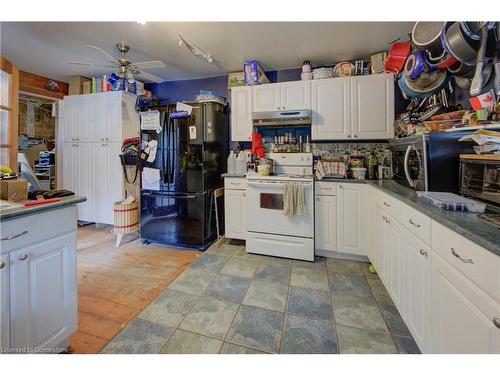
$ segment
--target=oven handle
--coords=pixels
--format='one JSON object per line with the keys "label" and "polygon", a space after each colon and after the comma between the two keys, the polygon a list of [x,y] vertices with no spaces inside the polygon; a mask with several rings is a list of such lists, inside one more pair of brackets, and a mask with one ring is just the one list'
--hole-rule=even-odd
{"label": "oven handle", "polygon": [[409,171],[409,164],[408,166],[410,151],[411,153],[412,148],[415,148],[411,145],[409,145],[406,150],[404,160],[404,170],[406,178],[408,182],[411,187],[415,187],[415,183],[414,182],[411,178]]}
{"label": "oven handle", "polygon": [[[253,186],[266,186],[275,187],[278,185],[284,185],[288,183],[289,182],[278,182],[280,181],[272,182],[253,182],[247,181],[247,184]],[[312,186],[312,183],[308,182],[298,182],[300,183],[305,186]],[[298,181],[295,181],[293,182],[297,182]]]}

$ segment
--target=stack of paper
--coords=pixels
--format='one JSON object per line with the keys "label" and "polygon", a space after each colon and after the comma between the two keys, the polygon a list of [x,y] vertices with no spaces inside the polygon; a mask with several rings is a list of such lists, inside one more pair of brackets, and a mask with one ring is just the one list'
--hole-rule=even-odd
{"label": "stack of paper", "polygon": [[471,141],[475,142],[479,146],[473,146],[474,151],[478,154],[500,154],[500,132],[482,129],[470,134],[462,137],[458,141]]}

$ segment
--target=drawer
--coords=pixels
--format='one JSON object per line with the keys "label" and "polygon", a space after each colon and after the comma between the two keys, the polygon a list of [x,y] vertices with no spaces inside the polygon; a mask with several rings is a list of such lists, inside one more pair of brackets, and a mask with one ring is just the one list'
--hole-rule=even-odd
{"label": "drawer", "polygon": [[418,237],[427,244],[430,244],[431,240],[431,219],[427,216],[412,208],[406,205],[401,203],[403,207],[401,214],[401,222],[407,229]]}
{"label": "drawer", "polygon": [[315,194],[318,195],[336,195],[337,188],[337,184],[332,182],[322,182],[318,181],[316,182],[315,183]]}
{"label": "drawer", "polygon": [[252,232],[247,232],[246,245],[246,252],[265,255],[310,261],[314,261],[314,240],[310,238],[276,235]]}
{"label": "drawer", "polygon": [[245,177],[226,177],[224,180],[224,185],[225,189],[240,190],[246,190],[247,186],[247,181]]}
{"label": "drawer", "polygon": [[432,220],[432,249],[454,267],[496,300],[500,302],[500,256],[494,254],[453,231]]}
{"label": "drawer", "polygon": [[60,208],[14,219],[2,222],[0,253],[2,254],[43,241],[50,238],[76,230],[77,224],[77,210],[76,205]]}
{"label": "drawer", "polygon": [[390,196],[380,191],[377,191],[375,198],[377,201],[377,205],[393,217],[402,222],[403,217],[402,212],[405,207],[405,205],[397,199]]}

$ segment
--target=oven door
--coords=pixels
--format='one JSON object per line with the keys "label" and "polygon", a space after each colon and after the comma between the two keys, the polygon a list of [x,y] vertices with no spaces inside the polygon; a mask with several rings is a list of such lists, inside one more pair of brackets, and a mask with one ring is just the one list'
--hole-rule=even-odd
{"label": "oven door", "polygon": [[304,184],[304,193],[305,211],[303,215],[297,216],[285,216],[283,213],[283,203],[285,187],[287,182],[283,181],[261,180],[248,180],[247,187],[247,231],[252,232],[285,235],[312,238],[314,233],[313,186],[313,181],[299,182]]}
{"label": "oven door", "polygon": [[425,159],[425,154],[423,148],[419,147],[414,144],[409,144],[404,148],[399,148],[392,151],[392,161],[393,179],[403,184],[411,187],[417,190],[427,190]]}

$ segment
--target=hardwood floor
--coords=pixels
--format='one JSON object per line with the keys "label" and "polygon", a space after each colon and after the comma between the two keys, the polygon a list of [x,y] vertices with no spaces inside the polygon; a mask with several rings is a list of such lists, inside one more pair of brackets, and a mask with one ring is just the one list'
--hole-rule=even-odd
{"label": "hardwood floor", "polygon": [[93,225],[78,228],[78,330],[71,338],[71,349],[73,353],[97,353],[123,328],[202,253],[196,251],[172,249],[152,244],[143,246],[138,239],[115,248],[115,237],[111,232],[112,227],[108,226],[97,228]]}

